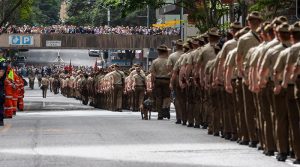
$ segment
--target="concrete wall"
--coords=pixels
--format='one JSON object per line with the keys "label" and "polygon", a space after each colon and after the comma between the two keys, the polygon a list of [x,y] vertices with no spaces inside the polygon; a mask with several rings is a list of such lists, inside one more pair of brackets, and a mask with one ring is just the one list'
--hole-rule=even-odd
{"label": "concrete wall", "polygon": [[[0,47],[5,48],[28,48],[45,49],[45,48],[49,49],[53,48],[68,49],[132,49],[153,48],[157,48],[160,44],[165,44],[171,47],[172,41],[181,38],[178,36],[157,36],[135,35],[103,35],[81,34],[32,34],[34,39],[34,46],[16,46],[9,45],[9,34],[2,34],[0,37]],[[46,47],[46,41],[61,41],[61,47]]]}

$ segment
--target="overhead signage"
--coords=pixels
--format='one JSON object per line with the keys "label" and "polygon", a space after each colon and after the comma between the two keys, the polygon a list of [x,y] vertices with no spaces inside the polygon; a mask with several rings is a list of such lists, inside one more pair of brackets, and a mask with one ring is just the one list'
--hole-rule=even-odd
{"label": "overhead signage", "polygon": [[34,44],[34,40],[33,36],[29,36],[15,35],[10,35],[9,38],[9,44],[12,45],[32,45]]}
{"label": "overhead signage", "polygon": [[46,41],[46,47],[61,47],[61,41],[50,40],[52,41],[48,40],[50,41]]}

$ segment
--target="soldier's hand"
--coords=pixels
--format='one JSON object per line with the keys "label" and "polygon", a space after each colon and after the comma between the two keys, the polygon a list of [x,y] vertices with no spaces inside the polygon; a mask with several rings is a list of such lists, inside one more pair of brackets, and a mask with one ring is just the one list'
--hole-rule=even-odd
{"label": "soldier's hand", "polygon": [[274,94],[277,95],[280,93],[282,88],[281,85],[276,85],[278,86],[275,86],[274,90]]}
{"label": "soldier's hand", "polygon": [[228,86],[227,84],[225,88],[228,93],[233,93],[233,89],[232,85],[229,84]]}
{"label": "soldier's hand", "polygon": [[173,86],[174,85],[170,83],[169,86],[170,90],[173,91],[174,90]]}

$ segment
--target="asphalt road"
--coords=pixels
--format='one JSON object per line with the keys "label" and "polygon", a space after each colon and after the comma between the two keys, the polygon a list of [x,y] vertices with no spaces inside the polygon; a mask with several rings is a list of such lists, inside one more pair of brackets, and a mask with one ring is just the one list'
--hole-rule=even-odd
{"label": "asphalt road", "polygon": [[[286,167],[293,166],[291,159],[284,163],[277,162],[276,157],[266,157],[259,151],[245,146],[241,146],[233,142],[226,141],[218,137],[208,136],[206,130],[190,128],[174,124],[175,119],[160,121],[155,120],[156,114],[153,114],[153,119],[149,121],[145,121],[141,120],[139,113],[126,112],[120,113],[101,110],[96,110],[88,106],[82,106],[79,101],[72,99],[68,99],[59,95],[54,95],[50,93],[47,99],[41,99],[41,90],[30,90],[26,89],[25,105],[27,105],[25,112],[19,112],[14,119],[5,121],[5,127],[0,129],[0,167],[117,167],[229,167]],[[174,112],[172,116],[174,119]]]}
{"label": "asphalt road", "polygon": [[60,50],[56,49],[36,49],[34,50],[30,50],[27,52],[21,52],[20,55],[23,56],[27,57],[27,62],[32,63],[51,63],[55,62],[59,52],[59,56],[60,55],[62,60],[68,65],[71,59],[72,65],[75,65],[94,66],[96,58],[94,57],[89,57],[88,52],[88,50],[72,49],[64,49]]}

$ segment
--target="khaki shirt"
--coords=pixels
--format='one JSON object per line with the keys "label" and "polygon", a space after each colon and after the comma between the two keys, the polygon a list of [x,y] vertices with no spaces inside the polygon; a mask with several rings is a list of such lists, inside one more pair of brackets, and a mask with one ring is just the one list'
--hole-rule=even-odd
{"label": "khaki shirt", "polygon": [[261,68],[267,68],[271,70],[270,73],[271,74],[273,73],[273,69],[274,67],[279,54],[281,54],[279,53],[290,46],[290,44],[286,43],[287,44],[281,43],[278,45],[277,45],[273,48],[269,49],[265,55],[261,65]]}
{"label": "khaki shirt", "polygon": [[300,51],[300,42],[297,43],[291,46],[291,48],[288,54],[287,60],[286,64],[289,65],[293,65],[298,62]]}
{"label": "khaki shirt", "polygon": [[256,51],[253,55],[250,60],[250,67],[256,67],[258,63],[258,61],[260,57],[264,51],[265,50],[265,46],[266,46],[268,42],[264,41],[264,42],[257,46]]}
{"label": "khaki shirt", "polygon": [[[251,31],[249,31],[249,32],[240,37],[237,44],[237,53],[238,55],[242,55],[243,57],[244,58],[245,58],[247,54],[250,49],[251,48],[252,48],[259,45],[260,43],[261,42],[257,39],[258,37],[258,36],[255,32]],[[244,61],[245,63],[245,60]]]}
{"label": "khaki shirt", "polygon": [[181,64],[185,56],[187,56],[187,54],[185,53],[183,54],[182,54],[178,60],[176,62],[173,68],[173,71],[179,71],[179,70],[181,66]]}
{"label": "khaki shirt", "polygon": [[207,44],[206,44],[200,52],[199,55],[198,59],[196,60],[197,64],[201,64],[201,66],[205,66],[209,60],[215,59],[216,58],[215,47],[214,49],[214,44],[210,43],[209,43]]}
{"label": "khaki shirt", "polygon": [[236,79],[238,75],[237,73],[237,69],[233,67],[237,66],[236,65],[235,60],[237,54],[237,50],[236,48],[232,50],[228,53],[228,54],[225,60],[224,65],[225,69],[226,67],[230,67],[234,68],[232,78],[230,79]]}
{"label": "khaki shirt", "polygon": [[158,57],[158,58],[154,60],[150,68],[150,72],[152,73],[155,73],[155,77],[164,78],[170,78],[169,73],[167,66],[167,61],[168,61],[167,57]]}
{"label": "khaki shirt", "polygon": [[218,58],[223,59],[225,60],[227,57],[228,53],[232,50],[237,47],[237,41],[236,39],[232,39],[228,41],[227,41],[222,48],[222,50],[220,52],[220,57]]}
{"label": "khaki shirt", "polygon": [[244,74],[243,78],[244,80],[248,80],[248,77],[250,65],[250,60],[253,56],[257,50],[257,47],[252,47],[252,49],[251,47],[247,53],[246,57],[245,57],[243,65],[245,73]]}
{"label": "khaki shirt", "polygon": [[177,51],[173,53],[168,57],[167,65],[172,67],[172,69],[175,65],[175,64],[180,57],[183,53],[183,51]]}
{"label": "khaki shirt", "polygon": [[41,85],[44,86],[46,86],[48,89],[49,84],[49,80],[48,79],[43,77],[41,81]]}
{"label": "khaki shirt", "polygon": [[189,55],[189,57],[188,55],[185,63],[189,65],[191,65],[195,64],[196,61],[195,60],[198,56],[202,48],[203,47],[200,47],[192,51]]}
{"label": "khaki shirt", "polygon": [[146,76],[142,74],[135,74],[133,77],[134,82],[136,86],[145,86],[146,82]]}
{"label": "khaki shirt", "polygon": [[274,67],[273,69],[274,73],[276,71],[278,73],[282,73],[281,78],[280,77],[281,81],[283,78],[283,74],[287,58],[287,57],[289,53],[291,48],[288,48],[284,50],[279,54]]}
{"label": "khaki shirt", "polygon": [[231,51],[229,53],[226,59],[228,59],[224,61],[227,62],[225,64],[226,66],[235,67],[236,65],[236,61],[235,61],[237,54],[237,48],[236,48]]}
{"label": "khaki shirt", "polygon": [[205,66],[205,73],[206,75],[210,75],[212,73],[213,69],[213,68],[215,65],[216,59],[211,59],[213,60],[209,60]]}
{"label": "khaki shirt", "polygon": [[114,70],[116,71],[112,71],[110,76],[111,76],[113,80],[113,84],[117,84],[118,85],[123,84],[122,81],[123,78],[125,78],[125,76],[124,72],[119,70]]}
{"label": "khaki shirt", "polygon": [[258,66],[260,67],[262,62],[263,61],[267,51],[271,48],[273,48],[275,46],[280,44],[280,43],[277,38],[274,38],[272,41],[268,42],[267,43],[260,51],[258,60],[257,65]]}

